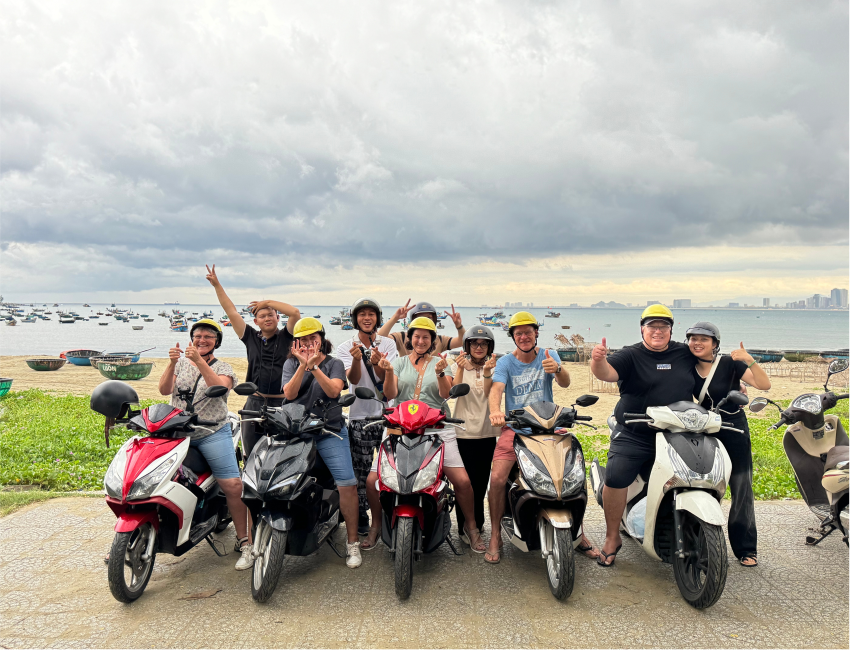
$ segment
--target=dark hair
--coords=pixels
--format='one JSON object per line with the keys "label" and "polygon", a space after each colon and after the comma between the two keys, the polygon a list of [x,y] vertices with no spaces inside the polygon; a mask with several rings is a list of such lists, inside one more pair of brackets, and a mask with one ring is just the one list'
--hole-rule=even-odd
{"label": "dark hair", "polygon": [[[319,333],[322,341],[321,350],[326,356],[330,356],[330,353],[333,352],[334,348],[333,344],[325,337],[323,333]],[[287,354],[286,359],[294,358],[292,354],[292,350],[291,345]],[[300,339],[294,339],[294,343]]]}
{"label": "dark hair", "polygon": [[273,314],[277,316],[279,320],[279,315],[277,311],[273,308],[269,306],[268,306],[257,309],[255,309],[252,313],[253,317],[256,319],[258,315],[259,312],[263,310],[268,309],[272,310]]}
{"label": "dark hair", "polygon": [[[421,328],[415,328],[412,330],[408,330],[407,335],[405,338],[405,348],[409,351],[413,351],[412,341],[411,337],[413,333]],[[428,352],[433,352],[436,347],[436,333],[426,329],[421,330],[427,332],[431,335],[431,345]]]}

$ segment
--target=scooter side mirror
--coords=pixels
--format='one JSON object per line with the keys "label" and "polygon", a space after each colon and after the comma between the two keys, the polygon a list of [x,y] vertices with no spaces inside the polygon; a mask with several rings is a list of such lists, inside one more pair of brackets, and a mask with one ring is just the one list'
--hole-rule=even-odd
{"label": "scooter side mirror", "polygon": [[363,387],[356,387],[354,393],[355,397],[361,399],[375,399],[375,393],[371,390],[367,388]]}
{"label": "scooter side mirror", "polygon": [[756,413],[761,412],[769,403],[767,399],[762,397],[757,397],[750,403],[749,408],[750,411]]}
{"label": "scooter side mirror", "polygon": [[850,361],[847,359],[835,359],[828,365],[828,374],[831,375],[840,373],[846,371],[850,365]]}
{"label": "scooter side mirror", "polygon": [[583,407],[587,407],[593,405],[598,401],[599,397],[595,395],[587,394],[582,395],[576,399],[576,405]]}
{"label": "scooter side mirror", "polygon": [[341,396],[338,401],[338,404],[343,407],[349,407],[354,403],[356,399],[355,395],[349,393],[346,394]]}
{"label": "scooter side mirror", "polygon": [[228,390],[227,387],[220,385],[215,385],[207,388],[204,392],[205,397],[214,398],[222,397],[227,394]]}
{"label": "scooter side mirror", "polygon": [[734,391],[730,391],[725,400],[739,406],[746,406],[749,402],[749,398],[745,395],[739,391]]}
{"label": "scooter side mirror", "polygon": [[244,382],[239,384],[233,389],[236,394],[243,396],[248,396],[258,391],[258,387],[255,383],[249,382]]}
{"label": "scooter side mirror", "polygon": [[449,398],[455,398],[467,395],[470,391],[470,386],[467,384],[455,384],[450,390],[449,394]]}

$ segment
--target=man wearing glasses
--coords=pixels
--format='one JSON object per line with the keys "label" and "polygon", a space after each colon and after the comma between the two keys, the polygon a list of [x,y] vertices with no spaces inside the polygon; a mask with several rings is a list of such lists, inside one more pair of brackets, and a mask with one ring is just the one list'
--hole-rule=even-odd
{"label": "man wearing glasses", "polygon": [[[505,486],[510,472],[517,459],[513,447],[515,432],[505,425],[505,413],[541,401],[553,402],[553,380],[566,389],[570,383],[569,373],[560,363],[556,352],[537,348],[537,342],[539,326],[536,318],[528,312],[519,312],[510,317],[508,333],[516,345],[515,350],[499,359],[495,368],[489,398],[491,424],[502,428],[493,457],[489,494],[489,503],[491,526],[491,540],[484,560],[492,564],[500,562],[501,532],[501,521],[505,507]],[[583,537],[579,551],[596,555],[592,545]],[[505,397],[505,412],[500,408],[503,393]]]}
{"label": "man wearing glasses", "polygon": [[609,357],[605,338],[593,349],[590,367],[594,376],[603,381],[619,383],[620,397],[614,412],[617,424],[611,437],[603,493],[603,506],[606,522],[606,537],[598,563],[603,566],[611,566],[621,546],[619,527],[626,504],[628,488],[642,470],[650,470],[655,457],[655,434],[646,424],[638,423],[624,427],[625,413],[642,413],[650,406],[665,406],[678,401],[693,401],[694,378],[693,371],[696,360],[687,345],[671,340],[674,319],[671,311],[665,305],[655,304],[646,308],[641,316],[642,342],[623,348]]}

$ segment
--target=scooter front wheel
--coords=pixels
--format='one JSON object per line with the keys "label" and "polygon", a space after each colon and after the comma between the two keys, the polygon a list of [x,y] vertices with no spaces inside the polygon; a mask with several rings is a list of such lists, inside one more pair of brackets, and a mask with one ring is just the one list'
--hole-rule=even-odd
{"label": "scooter front wheel", "polygon": [[273,529],[265,520],[261,520],[257,526],[254,538],[255,550],[256,555],[252,573],[252,597],[258,602],[265,602],[271,597],[275,590],[284,564],[287,538],[287,532]]}
{"label": "scooter front wheel", "polygon": [[116,533],[110,552],[108,567],[108,580],[111,593],[116,600],[126,603],[133,602],[141,596],[151,576],[156,554],[156,531],[149,521],[131,532]]}
{"label": "scooter front wheel", "polygon": [[541,519],[539,526],[539,531],[541,538],[541,546],[545,556],[548,584],[551,592],[558,600],[563,600],[569,597],[573,591],[575,575],[575,558],[570,529],[555,528],[548,520]]}
{"label": "scooter front wheel", "polygon": [[673,556],[673,568],[676,581],[681,594],[690,605],[698,609],[704,609],[713,605],[720,597],[725,587],[728,565],[726,542],[721,527],[703,522],[690,512],[681,511],[685,557],[680,559],[674,551]]}
{"label": "scooter front wheel", "polygon": [[395,589],[397,596],[404,601],[410,596],[412,589],[413,565],[413,549],[414,537],[413,533],[414,519],[409,517],[398,517],[397,522],[394,563],[395,583]]}

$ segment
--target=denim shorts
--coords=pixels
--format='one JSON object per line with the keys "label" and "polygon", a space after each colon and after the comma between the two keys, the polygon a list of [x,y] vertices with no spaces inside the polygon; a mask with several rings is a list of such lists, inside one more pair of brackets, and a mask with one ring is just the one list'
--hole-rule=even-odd
{"label": "denim shorts", "polygon": [[214,433],[203,438],[191,440],[190,447],[198,449],[210,467],[215,479],[225,479],[240,478],[240,473],[233,445],[232,430],[229,422]]}
{"label": "denim shorts", "polygon": [[343,427],[338,434],[342,439],[330,434],[323,435],[316,439],[317,450],[334,479],[335,483],[338,487],[357,486],[357,481],[354,473],[347,427]]}

